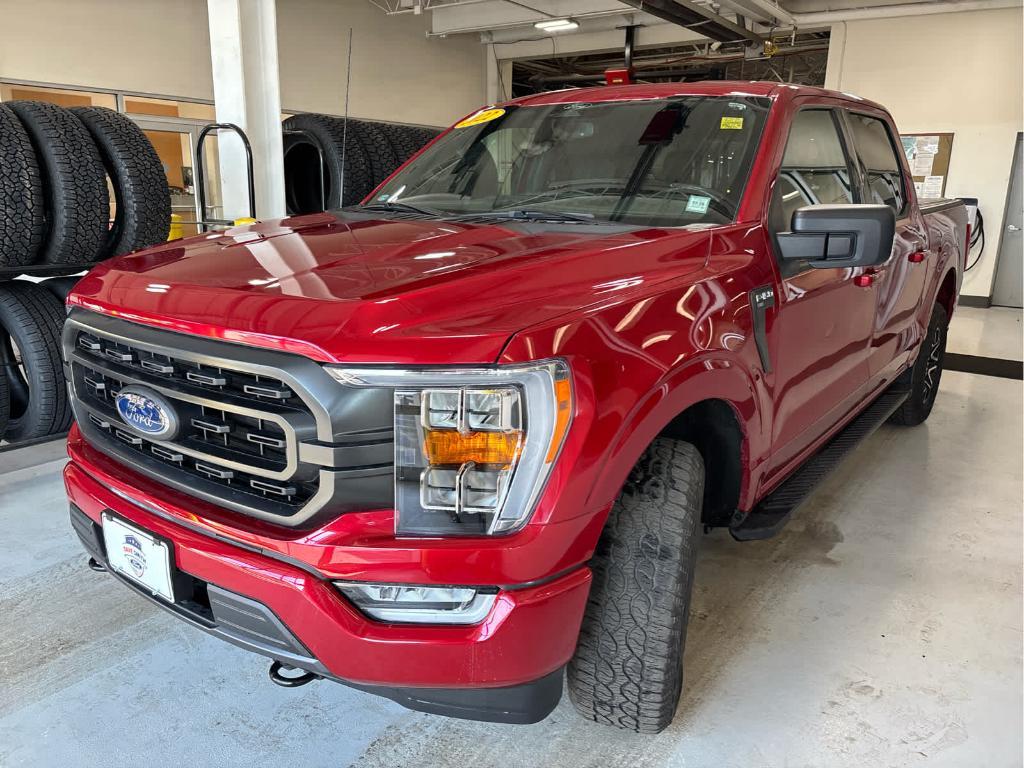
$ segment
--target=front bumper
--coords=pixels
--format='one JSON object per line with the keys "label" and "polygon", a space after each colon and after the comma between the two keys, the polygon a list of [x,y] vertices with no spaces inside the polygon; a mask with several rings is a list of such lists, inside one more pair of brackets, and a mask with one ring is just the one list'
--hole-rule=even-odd
{"label": "front bumper", "polygon": [[[99,528],[100,514],[108,508],[135,525],[173,542],[175,567],[197,584],[192,596],[185,592],[175,605],[136,590],[175,615],[216,636],[289,665],[393,699],[413,709],[466,718],[506,722],[534,722],[549,714],[561,695],[561,669],[573,654],[592,575],[585,566],[538,585],[502,589],[489,616],[479,624],[466,627],[391,625],[370,620],[350,605],[313,564],[286,559],[267,548],[204,534],[128,499],[92,477],[85,467],[73,461],[65,468],[65,482],[72,505],[72,525],[93,557],[105,563]],[[480,585],[470,560],[459,583]]]}

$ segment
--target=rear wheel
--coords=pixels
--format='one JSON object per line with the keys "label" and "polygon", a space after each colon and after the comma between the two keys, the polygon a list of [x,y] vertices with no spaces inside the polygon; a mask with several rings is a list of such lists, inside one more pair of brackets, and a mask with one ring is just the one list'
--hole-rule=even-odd
{"label": "rear wheel", "polygon": [[937,303],[933,308],[929,325],[915,364],[903,374],[902,379],[897,383],[909,387],[910,394],[901,406],[893,415],[890,420],[894,423],[907,426],[915,426],[924,422],[928,417],[933,407],[938,390],[942,372],[946,343],[948,320],[945,309]]}
{"label": "rear wheel", "polygon": [[699,451],[690,443],[660,438],[649,447],[632,472],[612,510],[592,561],[593,581],[576,653],[568,667],[568,691],[576,709],[587,719],[642,733],[659,733],[672,721],[682,690],[682,660],[700,526],[705,470]]}
{"label": "rear wheel", "polygon": [[9,388],[10,417],[5,438],[11,442],[41,437],[66,431],[70,427],[72,416],[62,365],[60,338],[65,315],[63,304],[54,294],[37,284],[17,280],[0,284],[0,364],[4,369]]}

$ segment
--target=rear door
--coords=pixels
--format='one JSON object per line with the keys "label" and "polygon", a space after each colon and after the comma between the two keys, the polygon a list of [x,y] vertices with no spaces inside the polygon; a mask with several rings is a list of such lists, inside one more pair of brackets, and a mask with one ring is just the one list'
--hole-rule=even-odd
{"label": "rear door", "polygon": [[[873,290],[857,286],[854,281],[863,268],[812,269],[807,263],[776,259],[780,278],[773,371],[771,375],[774,405],[772,470],[784,471],[789,463],[838,422],[858,399],[869,380],[868,352],[871,341],[875,301]],[[863,192],[858,172],[849,153],[838,113],[826,102],[805,101],[793,117],[782,161],[772,193],[767,224],[778,256],[774,235],[789,229],[793,211],[805,205],[860,203]]]}
{"label": "rear door", "polygon": [[896,219],[896,229],[892,252],[888,261],[869,271],[872,276],[872,285],[866,288],[874,297],[873,325],[869,356],[870,376],[876,380],[895,375],[913,349],[917,348],[930,318],[930,311],[923,311],[920,305],[928,270],[935,267],[938,255],[930,250],[925,223],[911,197],[913,191],[908,183],[896,134],[883,113],[873,113],[857,109],[842,111],[850,145],[854,149],[862,181],[862,198],[865,203],[885,204],[893,209]]}

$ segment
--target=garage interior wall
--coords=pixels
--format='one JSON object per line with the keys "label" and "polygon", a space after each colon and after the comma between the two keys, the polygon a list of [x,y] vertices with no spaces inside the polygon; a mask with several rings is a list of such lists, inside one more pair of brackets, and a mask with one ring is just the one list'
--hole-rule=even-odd
{"label": "garage interior wall", "polygon": [[879,102],[891,110],[900,133],[955,133],[945,197],[978,196],[985,223],[987,241],[983,258],[966,276],[961,294],[989,298],[1003,222],[1016,136],[1024,121],[1022,102],[1022,10],[1007,9],[845,22],[833,25],[825,87],[846,91]]}
{"label": "garage interior wall", "polygon": [[[428,40],[428,15],[389,17],[365,0],[277,0],[281,97],[284,110],[343,113],[348,31],[354,29],[350,114],[355,117],[444,127],[482,104],[486,96],[485,47],[473,36]],[[188,99],[213,100],[206,0],[75,0],[0,0],[0,78],[113,90],[143,92]]]}

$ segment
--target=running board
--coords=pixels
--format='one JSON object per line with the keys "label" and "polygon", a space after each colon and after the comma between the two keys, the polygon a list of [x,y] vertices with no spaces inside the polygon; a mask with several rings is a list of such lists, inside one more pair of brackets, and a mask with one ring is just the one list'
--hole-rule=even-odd
{"label": "running board", "polygon": [[738,541],[759,540],[770,538],[784,526],[792,514],[859,443],[870,435],[898,409],[909,395],[908,391],[888,389],[830,440],[777,488],[757,504],[751,512],[744,516],[738,511],[730,528],[731,535]]}

